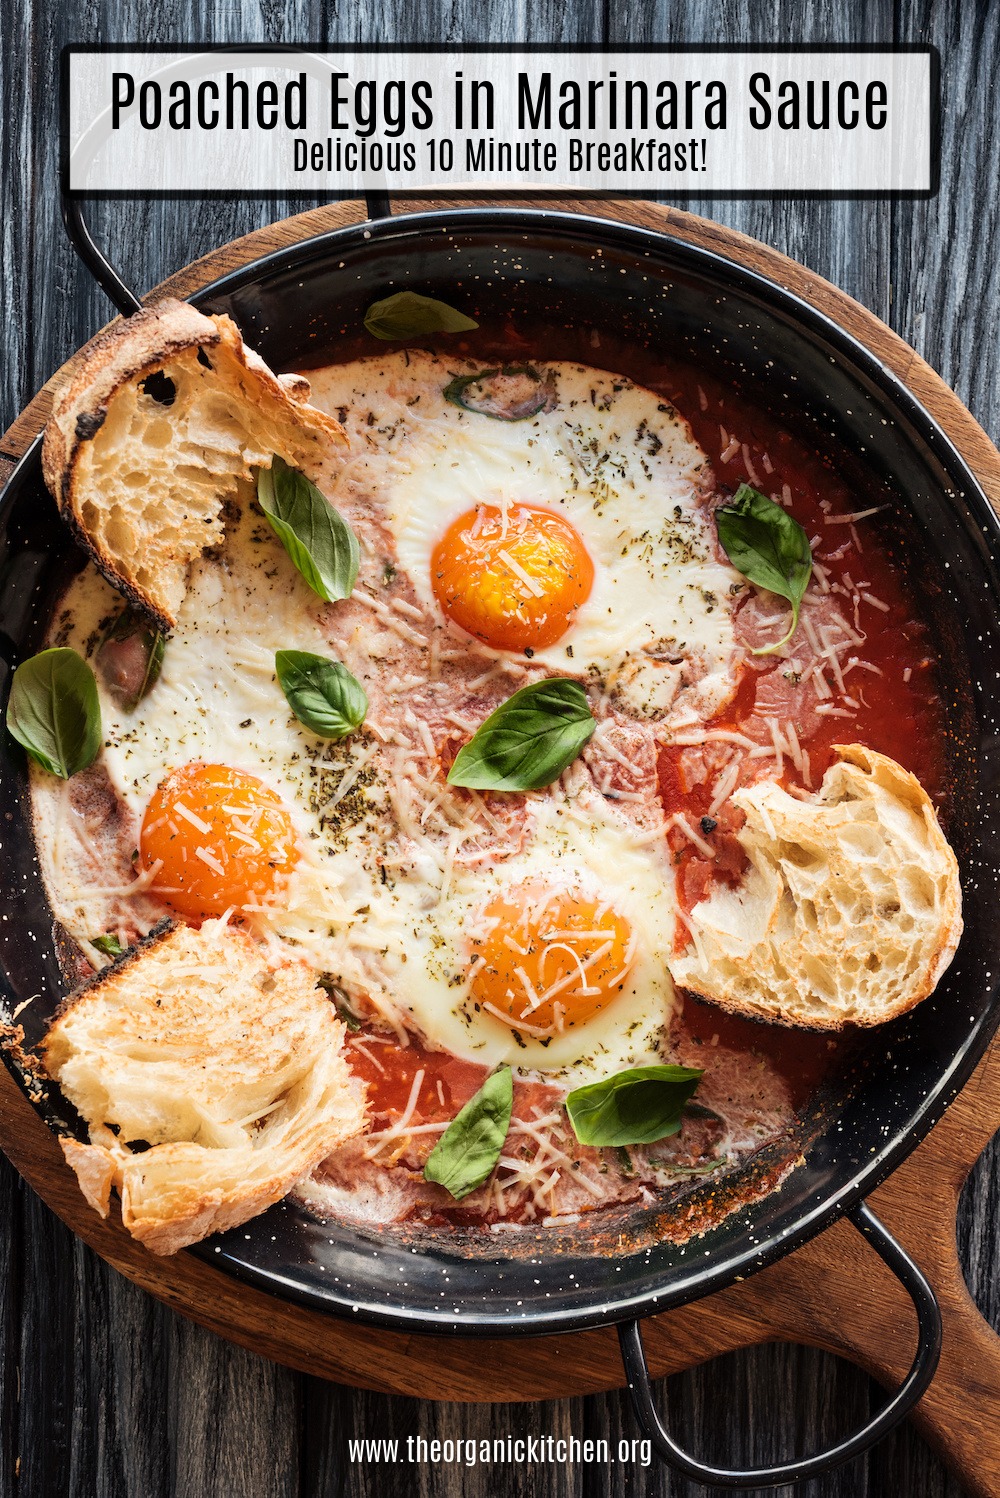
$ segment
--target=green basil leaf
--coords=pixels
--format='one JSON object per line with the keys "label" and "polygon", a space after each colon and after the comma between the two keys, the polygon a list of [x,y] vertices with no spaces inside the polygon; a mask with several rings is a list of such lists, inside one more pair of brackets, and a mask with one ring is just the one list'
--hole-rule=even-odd
{"label": "green basil leaf", "polygon": [[47,649],[23,662],[14,673],[6,714],[7,726],[13,736],[40,765],[64,780],[87,768],[97,756],[102,742],[101,714],[96,681],[90,666],[71,648]]}
{"label": "green basil leaf", "polygon": [[410,291],[402,291],[374,303],[367,310],[364,319],[364,326],[371,335],[383,341],[402,340],[430,333],[471,331],[479,328],[477,322],[442,301]]}
{"label": "green basil leaf", "polygon": [[126,608],[113,622],[104,635],[95,658],[96,667],[107,690],[122,708],[131,712],[152,689],[159,677],[165,652],[166,637],[130,608]]}
{"label": "green basil leaf", "polygon": [[581,1143],[597,1147],[613,1147],[651,1143],[679,1132],[685,1106],[699,1084],[704,1071],[675,1065],[652,1065],[629,1069],[575,1090],[566,1097],[565,1104],[576,1137]]}
{"label": "green basil leaf", "polygon": [[719,539],[730,561],[750,581],[788,600],[792,607],[792,624],[781,642],[753,651],[758,655],[773,653],[789,640],[797,628],[801,602],[810,579],[812,568],[811,548],[804,529],[785,509],[746,484],[741,484],[730,505],[717,509],[716,517]]}
{"label": "green basil leaf", "polygon": [[270,468],[259,470],[256,493],[264,513],[292,561],[311,589],[326,602],[348,598],[354,587],[359,566],[360,554],[357,538],[339,513],[306,476],[275,456]]}
{"label": "green basil leaf", "polygon": [[281,650],[275,654],[275,668],[278,679],[290,707],[297,720],[320,737],[332,740],[343,739],[363,723],[368,707],[367,695],[361,685],[346,667],[339,663],[311,653],[293,650]]}
{"label": "green basil leaf", "polygon": [[332,973],[320,973],[317,979],[317,983],[327,994],[335,1006],[338,1016],[342,1021],[349,1032],[356,1033],[360,1031],[362,1027],[360,1021],[351,1008],[349,997]]}
{"label": "green basil leaf", "polygon": [[679,1165],[669,1161],[662,1161],[650,1160],[650,1164],[657,1168],[669,1171],[674,1177],[683,1178],[709,1175],[731,1163],[726,1155],[716,1159],[706,1160],[690,1166]]}
{"label": "green basil leaf", "polygon": [[551,784],[579,754],[597,727],[583,690],[577,681],[554,677],[521,688],[491,714],[457,756],[448,776],[449,783],[470,788],[503,791],[537,790]]}
{"label": "green basil leaf", "polygon": [[161,673],[166,644],[166,638],[163,632],[152,630],[149,633],[147,669],[136,702],[141,701],[155,685]]}
{"label": "green basil leaf", "polygon": [[456,377],[444,388],[443,395],[446,400],[462,409],[498,420],[514,422],[527,419],[556,406],[556,393],[551,377],[543,377],[534,367],[527,365],[509,365],[483,370],[471,375]]}
{"label": "green basil leaf", "polygon": [[117,958],[124,954],[126,949],[115,934],[107,933],[91,938],[91,945],[108,957]]}
{"label": "green basil leaf", "polygon": [[446,1130],[428,1158],[424,1170],[424,1179],[443,1185],[456,1200],[461,1200],[488,1179],[500,1156],[509,1129],[513,1100],[512,1074],[509,1066],[503,1066],[491,1075],[476,1094],[461,1110]]}

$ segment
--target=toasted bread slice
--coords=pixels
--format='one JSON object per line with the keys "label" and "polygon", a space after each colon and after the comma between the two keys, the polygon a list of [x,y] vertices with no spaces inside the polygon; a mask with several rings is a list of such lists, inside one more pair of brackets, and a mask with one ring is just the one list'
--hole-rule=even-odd
{"label": "toasted bread slice", "polygon": [[174,925],[155,932],[145,942],[68,999],[41,1047],[46,1069],[88,1123],[91,1143],[60,1141],[88,1201],[106,1217],[112,1184],[121,1196],[122,1220],[132,1235],[157,1254],[169,1254],[212,1233],[239,1225],[284,1196],[292,1185],[364,1125],[365,1093],[343,1056],[343,1028],[329,999],[306,967],[289,962],[271,971],[251,938],[215,922],[197,929]]}
{"label": "toasted bread slice", "polygon": [[186,303],[167,299],[116,324],[97,339],[57,405],[45,431],[42,460],[45,480],[77,535],[109,580],[167,631],[175,625],[190,563],[223,537],[223,507],[255,469],[270,465],[275,454],[314,478],[330,448],[347,443],[339,423],[308,404],[309,384],[302,376],[278,377],[244,343],[234,323],[226,316],[204,316]]}
{"label": "toasted bread slice", "polygon": [[676,983],[725,1009],[757,1019],[818,1030],[838,1030],[848,1024],[873,1027],[906,1012],[932,992],[955,953],[962,930],[959,867],[920,781],[890,759],[859,745],[836,748],[841,760],[828,770],[817,794],[800,800],[769,781],[735,793],[733,800],[747,815],[739,837],[751,864],[738,888],[719,886],[689,916],[693,945],[669,966]]}

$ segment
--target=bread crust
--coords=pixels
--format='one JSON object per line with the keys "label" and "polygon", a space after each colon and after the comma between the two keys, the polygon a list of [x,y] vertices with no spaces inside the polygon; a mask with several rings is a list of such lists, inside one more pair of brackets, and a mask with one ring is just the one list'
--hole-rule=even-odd
{"label": "bread crust", "polygon": [[113,979],[118,977],[128,968],[141,959],[144,953],[152,950],[167,938],[179,923],[167,915],[153,926],[147,934],[116,957],[107,965],[93,973],[61,999],[55,1011],[49,1029],[41,1043],[40,1050],[44,1060],[45,1048],[56,1024],[85,994],[97,992]]}
{"label": "bread crust", "polygon": [[[748,815],[747,825],[738,835],[751,863],[737,891],[716,891],[695,906],[689,918],[698,938],[669,966],[677,984],[701,999],[749,1020],[835,1033],[850,1025],[869,1028],[902,1016],[931,995],[954,956],[963,930],[958,862],[940,827],[933,805],[917,778],[889,758],[864,745],[834,746],[839,759],[811,800],[795,802],[772,781],[734,794],[733,799]],[[880,908],[864,888],[852,888],[850,862],[836,846],[837,829],[823,817],[852,802],[864,805],[868,791],[882,803],[874,820],[885,843],[881,885],[891,893]],[[805,869],[821,839],[828,837],[833,881],[862,914],[854,928],[821,925],[831,907],[819,885],[810,918],[803,920],[802,881],[796,891],[778,872],[783,857],[790,868],[799,857]],[[906,910],[907,892],[923,879],[934,894],[924,915],[915,924]],[[824,953],[828,994],[816,989],[816,952]],[[769,810],[787,810],[789,822],[776,833]],[[869,990],[854,1004],[846,991],[852,979]],[[907,970],[906,920],[917,967]],[[796,821],[803,830],[803,848],[795,845]],[[811,942],[810,922],[820,920],[816,942]],[[898,883],[896,910],[891,899],[893,879]],[[864,885],[859,857],[857,886]],[[899,827],[886,828],[897,813]]]}
{"label": "bread crust", "polygon": [[208,349],[221,342],[222,332],[216,321],[205,316],[187,303],[167,299],[139,310],[132,317],[114,322],[93,340],[84,359],[60,397],[45,428],[42,452],[43,473],[47,486],[64,510],[71,508],[74,461],[83,443],[93,439],[104,423],[110,401],[125,383],[143,379],[172,357],[192,347]]}
{"label": "bread crust", "polygon": [[[110,415],[165,366],[195,369],[196,360],[213,378],[206,387],[230,401],[233,412],[250,422],[265,415],[268,427],[284,432],[280,456],[308,472],[319,468],[328,449],[347,443],[341,424],[308,403],[310,387],[303,375],[277,376],[245,343],[229,316],[204,315],[185,302],[166,298],[112,325],[93,341],[83,362],[58,401],[44,432],[42,455],[43,476],[74,535],[104,575],[130,603],[166,634],[176,623],[175,610],[136,578],[129,566],[87,520],[86,511],[96,465],[95,444],[100,445]],[[270,461],[270,455],[252,450],[249,465],[240,461],[220,485],[219,510],[239,479],[246,479],[251,468]],[[191,554],[177,560],[184,571],[200,547],[196,540]],[[218,537],[207,533],[199,550],[207,549]]]}
{"label": "bread crust", "polygon": [[212,921],[200,930],[165,921],[142,942],[71,994],[48,1030],[41,1048],[47,1071],[89,1125],[89,1143],[64,1136],[59,1142],[87,1200],[103,1217],[109,1214],[112,1187],[120,1194],[123,1226],[154,1253],[167,1255],[212,1233],[239,1225],[269,1207],[364,1124],[365,1091],[343,1056],[344,1028],[309,968],[291,961],[270,968],[249,935]]}

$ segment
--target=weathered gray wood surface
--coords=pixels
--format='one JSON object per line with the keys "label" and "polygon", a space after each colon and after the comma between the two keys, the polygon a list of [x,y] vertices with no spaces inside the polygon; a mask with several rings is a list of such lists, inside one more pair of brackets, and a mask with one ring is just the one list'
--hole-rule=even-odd
{"label": "weathered gray wood surface", "polygon": [[[998,201],[993,113],[1000,44],[1000,7],[936,0],[823,0],[647,0],[631,5],[585,0],[571,9],[555,0],[465,0],[395,7],[373,0],[218,0],[169,6],[144,0],[4,0],[0,7],[0,170],[3,182],[0,430],[75,347],[108,318],[109,308],[61,235],[56,194],[58,48],[66,42],[151,40],[744,41],[931,41],[941,50],[944,111],[942,192],[930,203],[817,202],[693,203],[689,206],[774,244],[845,288],[899,331],[951,382],[994,439],[1000,436],[1000,263],[996,251]],[[390,1399],[332,1387],[286,1372],[214,1339],[153,1302],[76,1242],[0,1160],[0,1494],[31,1498],[350,1498],[410,1492],[443,1498],[515,1495],[693,1495],[700,1490],[653,1469],[397,1467],[366,1469],[348,1461],[348,1436],[527,1434],[632,1436],[635,1432],[623,1396],[483,1409]],[[881,1393],[853,1368],[802,1348],[776,1347],[736,1355],[674,1379],[661,1397],[675,1431],[695,1450],[724,1461],[757,1463],[818,1446],[862,1420]],[[95,215],[95,226],[129,283],[140,290],[233,236],[311,203],[108,205]],[[865,1460],[805,1490],[815,1498],[880,1495],[956,1498],[960,1490],[922,1443],[905,1428]],[[994,1324],[1000,1322],[1000,1255],[997,1244],[1000,1151],[984,1154],[966,1194],[959,1232],[971,1287]]]}

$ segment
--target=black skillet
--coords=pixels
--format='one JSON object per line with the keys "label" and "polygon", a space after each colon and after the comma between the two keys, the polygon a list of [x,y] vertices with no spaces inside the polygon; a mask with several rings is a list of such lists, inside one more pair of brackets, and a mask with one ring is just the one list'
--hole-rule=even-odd
{"label": "black skillet", "polygon": [[[949,830],[963,872],[966,930],[957,958],[934,995],[910,1015],[871,1034],[802,1125],[807,1160],[775,1190],[761,1191],[767,1161],[743,1172],[744,1206],[686,1246],[665,1238],[661,1212],[610,1214],[605,1227],[479,1239],[422,1231],[399,1236],[316,1219],[289,1201],[235,1232],[193,1249],[218,1269],[280,1296],[399,1331],[517,1336],[617,1323],[636,1414],[663,1458],[695,1480],[730,1487],[777,1485],[820,1474],[866,1449],[906,1416],[933,1376],[940,1349],[940,1319],[933,1292],[863,1199],[922,1138],[969,1076],[997,1024],[1000,929],[992,906],[1000,859],[997,812],[998,750],[991,695],[1000,665],[1000,529],[982,489],[932,418],[866,349],[811,307],[764,277],[666,234],[548,210],[481,207],[389,216],[387,200],[377,201],[368,222],[295,244],[222,278],[191,298],[201,310],[228,313],[272,367],[289,368],[334,358],[340,329],[357,325],[373,297],[408,286],[435,295],[503,313],[521,327],[569,320],[697,361],[737,381],[848,467],[859,503],[891,506],[881,539],[905,564],[939,648],[948,730],[952,814]],[[914,1300],[920,1330],[910,1375],[877,1416],[853,1436],[830,1450],[761,1471],[726,1471],[703,1464],[675,1447],[654,1406],[638,1319],[714,1292],[788,1252],[845,1213],[897,1275]],[[39,647],[59,592],[81,561],[42,484],[37,440],[14,471],[0,501],[0,687],[18,661]],[[23,756],[0,734],[0,874],[7,892],[0,941],[7,1005],[41,994],[21,1016],[29,1045],[37,1042],[62,991],[47,902],[32,853]],[[88,237],[77,200],[66,200],[66,223],[78,250],[125,316],[139,305]],[[59,1098],[40,1105],[50,1123],[59,1119]]]}

